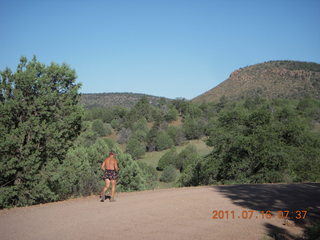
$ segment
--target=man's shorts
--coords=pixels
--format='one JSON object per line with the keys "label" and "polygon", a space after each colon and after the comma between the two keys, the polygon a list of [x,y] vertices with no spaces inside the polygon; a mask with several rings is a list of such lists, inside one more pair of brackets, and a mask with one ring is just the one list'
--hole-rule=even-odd
{"label": "man's shorts", "polygon": [[114,170],[112,170],[106,169],[104,174],[103,176],[103,180],[109,179],[110,180],[117,180],[118,178],[118,172]]}

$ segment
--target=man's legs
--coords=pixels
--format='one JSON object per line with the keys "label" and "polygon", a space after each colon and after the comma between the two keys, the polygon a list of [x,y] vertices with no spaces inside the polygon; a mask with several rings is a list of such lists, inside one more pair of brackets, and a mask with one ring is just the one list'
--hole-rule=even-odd
{"label": "man's legs", "polygon": [[110,180],[109,179],[105,179],[105,185],[101,193],[101,200],[104,200],[105,198],[105,193],[108,189],[110,185]]}
{"label": "man's legs", "polygon": [[114,196],[115,198],[116,184],[116,180],[111,180],[112,188],[111,198],[110,201],[115,201]]}

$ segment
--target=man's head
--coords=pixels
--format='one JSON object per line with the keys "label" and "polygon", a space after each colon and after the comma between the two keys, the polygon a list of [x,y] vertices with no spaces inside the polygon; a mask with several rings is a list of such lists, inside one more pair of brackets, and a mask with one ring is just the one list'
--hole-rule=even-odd
{"label": "man's head", "polygon": [[109,157],[110,157],[115,155],[113,152],[109,152]]}

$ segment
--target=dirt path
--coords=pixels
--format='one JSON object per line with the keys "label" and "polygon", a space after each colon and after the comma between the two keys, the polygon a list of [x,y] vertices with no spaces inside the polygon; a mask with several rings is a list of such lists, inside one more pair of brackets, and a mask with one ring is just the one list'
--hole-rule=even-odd
{"label": "dirt path", "polygon": [[[81,198],[67,201],[0,211],[0,235],[1,240],[14,239],[34,240],[59,239],[128,239],[132,240],[151,239],[251,239],[267,239],[275,233],[284,235],[290,239],[302,233],[304,229],[303,221],[297,221],[295,226],[283,225],[283,220],[279,219],[274,215],[271,219],[263,219],[263,215],[257,212],[270,210],[274,211],[283,210],[302,210],[307,209],[311,212],[306,216],[318,218],[320,213],[320,184],[264,184],[262,185],[242,185],[186,188],[127,193],[120,193],[117,197],[117,202],[111,203],[107,201],[103,203],[99,202],[97,197]],[[229,211],[229,219],[211,219],[213,210]],[[251,219],[242,219],[243,210],[255,210]],[[234,211],[234,220],[232,215],[230,211]]]}

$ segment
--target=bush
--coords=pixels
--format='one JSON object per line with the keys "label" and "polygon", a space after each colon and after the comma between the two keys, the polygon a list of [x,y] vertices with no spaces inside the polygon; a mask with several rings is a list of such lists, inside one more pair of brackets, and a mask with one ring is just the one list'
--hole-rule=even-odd
{"label": "bush", "polygon": [[126,152],[130,154],[131,155],[133,159],[137,159],[141,157],[142,157],[146,150],[146,149],[145,145],[136,138],[134,137],[130,137],[126,148]]}
{"label": "bush", "polygon": [[128,128],[123,128],[119,131],[118,136],[118,142],[119,144],[123,144],[128,142],[129,138],[131,135],[131,130]]}
{"label": "bush", "polygon": [[176,160],[177,156],[176,149],[174,148],[172,148],[160,158],[158,164],[157,168],[158,170],[162,170],[167,166],[171,165],[175,165]]}
{"label": "bush", "polygon": [[112,128],[118,131],[122,128],[122,121],[119,119],[113,119],[111,122],[111,124]]}
{"label": "bush", "polygon": [[170,137],[166,132],[162,131],[160,132],[159,132],[156,138],[156,147],[158,151],[161,151],[169,148],[173,146],[174,144],[173,140]]}
{"label": "bush", "polygon": [[156,150],[156,140],[158,133],[158,131],[157,127],[153,126],[148,133],[146,139],[147,145],[147,149],[150,153],[151,152]]}
{"label": "bush", "polygon": [[97,119],[98,120],[94,120],[91,127],[93,128],[91,129],[101,137],[102,136],[106,136],[107,132],[105,128],[104,129],[104,125],[102,121],[103,120]]}
{"label": "bush", "polygon": [[146,176],[144,176],[143,170],[139,167],[138,163],[132,159],[132,157],[128,154],[118,154],[119,168],[120,168],[119,175],[119,179],[118,181],[119,187],[117,187],[117,191],[132,191],[145,190],[147,185],[146,180]]}
{"label": "bush", "polygon": [[174,105],[169,105],[169,110],[168,108],[166,115],[165,113],[164,119],[168,122],[174,121],[177,120],[178,114],[178,112]]}
{"label": "bush", "polygon": [[188,165],[193,163],[197,161],[199,157],[197,150],[195,146],[190,144],[179,153],[176,159],[175,165],[177,169],[178,169],[182,172]]}
{"label": "bush", "polygon": [[191,140],[192,139],[198,139],[204,135],[205,129],[205,124],[198,118],[193,118],[189,116],[185,116],[187,117],[184,119],[182,127],[184,131],[186,138]]}
{"label": "bush", "polygon": [[176,170],[174,166],[175,165],[170,165],[166,167],[165,167],[160,178],[160,181],[165,182],[171,182],[175,181],[177,175]]}
{"label": "bush", "polygon": [[158,172],[151,166],[145,163],[146,162],[137,161],[138,165],[142,172],[144,177],[146,180],[146,188],[149,189],[153,189],[156,185],[158,178]]}
{"label": "bush", "polygon": [[132,131],[135,131],[140,130],[144,132],[147,132],[148,131],[147,122],[147,121],[144,117],[142,118],[137,121],[133,123],[131,127]]}
{"label": "bush", "polygon": [[201,168],[202,168],[201,162],[202,162],[200,158],[199,161],[196,161],[186,166],[186,167],[181,175],[180,174],[179,180],[179,184],[182,186],[197,186],[201,184],[202,176]]}
{"label": "bush", "polygon": [[15,72],[7,68],[0,72],[0,176],[1,193],[0,202],[0,208],[16,206],[22,206],[58,200],[58,195],[55,180],[59,178],[59,172],[56,171],[65,159],[67,151],[72,147],[76,138],[80,135],[84,111],[80,103],[80,95],[78,91],[81,85],[76,83],[76,72],[66,64],[60,65],[52,62],[49,66],[37,61],[35,56],[30,62],[22,56]]}
{"label": "bush", "polygon": [[75,141],[77,145],[82,145],[86,147],[93,145],[96,141],[98,137],[98,134],[92,131],[91,127],[91,123],[89,122],[84,122],[83,125],[83,130],[80,135]]}
{"label": "bush", "polygon": [[167,133],[174,142],[174,143],[176,146],[181,144],[184,140],[185,142],[185,136],[183,130],[181,128],[173,126],[169,126],[167,130]]}
{"label": "bush", "polygon": [[292,181],[319,181],[320,161],[320,137],[318,133],[310,131],[310,121],[301,113],[296,109],[295,102],[287,100],[276,99],[268,102],[264,101],[259,101],[254,105],[248,101],[239,103],[230,108],[221,110],[217,119],[211,126],[210,135],[208,143],[214,147],[213,152],[206,158],[202,168],[204,179],[203,185],[218,182],[257,183]]}

